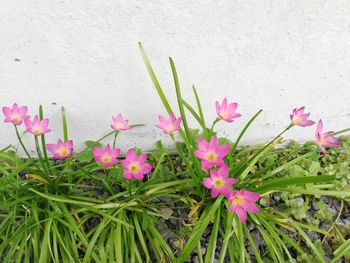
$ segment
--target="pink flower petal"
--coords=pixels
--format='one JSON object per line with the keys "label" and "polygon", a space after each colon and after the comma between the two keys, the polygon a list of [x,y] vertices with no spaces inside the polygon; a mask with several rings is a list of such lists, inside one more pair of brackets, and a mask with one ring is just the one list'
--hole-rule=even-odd
{"label": "pink flower petal", "polygon": [[241,190],[245,192],[242,192],[244,197],[248,200],[251,201],[256,201],[260,198],[260,194],[256,193],[243,190]]}
{"label": "pink flower petal", "polygon": [[232,190],[231,189],[231,188],[227,186],[221,189],[221,193],[224,197],[229,198],[230,195]]}
{"label": "pink flower petal", "polygon": [[211,178],[207,178],[203,180],[202,183],[207,189],[211,189],[213,185],[213,182]]}
{"label": "pink flower petal", "polygon": [[152,166],[149,164],[148,163],[144,163],[142,167],[142,172],[143,174],[147,174],[152,170]]}
{"label": "pink flower petal", "polygon": [[136,152],[132,149],[129,149],[126,154],[126,159],[131,160],[129,161],[133,160],[136,160],[137,158]]}
{"label": "pink flower petal", "polygon": [[237,207],[235,211],[235,212],[237,215],[240,221],[245,224],[247,219],[247,214],[245,210],[243,208]]}
{"label": "pink flower petal", "polygon": [[321,119],[320,119],[318,123],[317,130],[316,128],[316,133],[320,133],[321,135],[323,128],[323,123]]}
{"label": "pink flower petal", "polygon": [[216,188],[213,187],[211,193],[211,198],[216,198],[218,196],[219,192]]}
{"label": "pink flower petal", "polygon": [[127,170],[124,170],[124,177],[126,180],[130,180],[133,179],[133,175]]}
{"label": "pink flower petal", "polygon": [[246,208],[246,210],[251,212],[257,214],[261,211],[260,210],[254,203],[247,203]]}

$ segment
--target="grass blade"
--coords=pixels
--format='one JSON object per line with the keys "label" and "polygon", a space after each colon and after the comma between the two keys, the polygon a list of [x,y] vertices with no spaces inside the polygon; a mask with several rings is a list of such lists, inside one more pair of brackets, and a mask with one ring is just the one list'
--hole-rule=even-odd
{"label": "grass blade", "polygon": [[207,206],[207,208],[203,213],[194,230],[191,235],[186,244],[186,247],[182,250],[181,254],[176,261],[176,262],[181,263],[179,262],[184,262],[189,256],[198,243],[204,232],[211,220],[213,216],[221,204],[222,200],[223,200],[223,196],[219,196],[215,201],[213,205],[209,206]]}
{"label": "grass blade", "polygon": [[310,183],[330,182],[336,179],[334,176],[297,176],[299,177],[278,178],[270,180],[269,180],[261,186],[256,188],[249,188],[255,192],[263,194],[269,191],[275,190],[277,189],[282,190],[280,189],[285,189],[285,191],[288,191],[288,186],[293,185],[304,185]]}
{"label": "grass blade", "polygon": [[162,102],[168,113],[169,114],[173,111],[160,85],[158,80],[150,63],[146,53],[141,43],[139,41],[139,48],[140,50],[145,64],[150,76],[153,83]]}
{"label": "grass blade", "polygon": [[62,120],[63,134],[64,142],[67,142],[68,140],[68,133],[67,122],[66,118],[65,109],[64,107],[61,107]]}

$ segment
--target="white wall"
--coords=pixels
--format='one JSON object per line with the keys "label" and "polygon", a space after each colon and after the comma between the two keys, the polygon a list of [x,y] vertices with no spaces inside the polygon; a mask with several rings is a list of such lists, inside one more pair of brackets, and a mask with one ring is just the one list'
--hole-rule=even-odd
{"label": "white wall", "polygon": [[[311,111],[313,120],[323,117],[326,129],[335,130],[350,127],[350,1],[310,1],[252,1],[184,0],[170,1],[150,0],[146,1],[38,0],[0,0],[0,105],[8,105],[16,102],[30,106],[32,116],[39,102],[44,105],[46,114],[51,120],[50,126],[54,130],[48,137],[48,141],[56,140],[61,135],[60,120],[60,108],[63,104],[67,109],[70,135],[80,147],[85,139],[96,139],[109,130],[110,119],[113,114],[122,113],[134,123],[144,123],[148,125],[121,135],[119,142],[123,149],[136,145],[141,148],[150,149],[156,140],[165,137],[154,127],[159,113],[165,113],[150,80],[137,46],[138,41],[142,42],[165,90],[175,106],[174,90],[167,56],[172,56],[176,63],[185,98],[192,102],[191,83],[196,85],[202,98],[206,116],[212,120],[215,116],[214,101],[226,97],[239,103],[238,111],[244,115],[235,123],[218,125],[222,134],[234,138],[247,120],[260,108],[264,109],[263,114],[247,135],[245,143],[257,143],[273,136],[289,123],[289,114],[292,108],[304,105]],[[0,148],[15,142],[14,133],[10,125],[0,124]],[[301,140],[313,139],[314,127],[304,129],[297,127],[286,137]]]}

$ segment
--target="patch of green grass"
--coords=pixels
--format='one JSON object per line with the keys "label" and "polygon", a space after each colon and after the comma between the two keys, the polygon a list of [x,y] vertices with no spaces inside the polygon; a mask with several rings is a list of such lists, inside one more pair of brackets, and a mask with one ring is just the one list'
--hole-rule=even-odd
{"label": "patch of green grass", "polygon": [[[250,191],[261,197],[257,204],[261,211],[248,212],[247,225],[234,208],[230,211],[233,205],[249,208],[253,200],[230,200],[222,195],[211,199],[209,188],[203,187],[203,179],[214,174],[210,169],[205,169],[195,151],[200,147],[199,138],[209,141],[216,136],[215,125],[221,120],[217,117],[209,128],[204,116],[197,89],[192,87],[196,106],[192,107],[182,95],[179,80],[174,61],[170,57],[169,61],[173,76],[178,108],[182,119],[182,125],[178,131],[181,141],[176,141],[174,135],[170,134],[176,148],[176,153],[171,153],[159,141],[147,160],[154,169],[142,180],[127,180],[123,175],[128,168],[118,163],[106,167],[93,160],[92,147],[100,147],[108,141],[115,148],[118,131],[112,131],[96,140],[87,141],[84,150],[63,160],[50,159],[46,150],[45,134],[34,137],[38,158],[31,157],[24,144],[18,127],[14,125],[19,144],[26,154],[26,158],[19,158],[16,147],[10,147],[0,150],[0,262],[186,262],[197,249],[198,261],[209,263],[218,255],[218,262],[245,262],[325,262],[329,260],[323,246],[326,242],[334,247],[331,262],[341,259],[350,260],[349,229],[336,224],[350,200],[349,180],[350,168],[350,137],[342,137],[340,147],[330,149],[327,155],[321,154],[318,146],[313,141],[302,145],[291,141],[286,147],[280,147],[285,133],[295,126],[291,123],[274,138],[265,144],[241,147],[240,143],[246,132],[261,114],[261,110],[252,116],[236,139],[231,141],[226,138],[219,138],[219,144],[226,144],[228,154],[221,158],[227,166],[227,176],[238,179],[233,189]],[[159,82],[143,48],[140,44],[142,56],[156,90],[169,115],[173,110]],[[326,196],[338,198],[340,203],[338,215],[331,214],[325,200]],[[62,108],[63,141],[68,141],[68,127],[64,108]],[[263,241],[264,247],[255,244],[254,236],[250,231],[251,225]],[[194,118],[200,129],[191,129],[189,114]],[[171,216],[174,210],[181,211],[182,219]],[[169,228],[168,224],[171,219],[176,219],[177,225]],[[43,108],[39,106],[39,118],[43,119]],[[207,241],[206,248],[201,242],[205,234]],[[317,212],[310,214],[312,205],[317,207]],[[141,154],[141,149],[135,149],[137,154]],[[328,228],[323,227],[322,223],[328,223]],[[173,236],[173,241],[169,241],[168,235]],[[316,240],[311,234],[317,234]],[[276,194],[281,200],[276,201]]]}

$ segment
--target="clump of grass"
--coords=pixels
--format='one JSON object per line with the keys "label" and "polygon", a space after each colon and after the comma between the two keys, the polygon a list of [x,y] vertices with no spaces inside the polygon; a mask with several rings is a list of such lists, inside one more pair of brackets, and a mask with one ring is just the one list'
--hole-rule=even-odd
{"label": "clump of grass", "polygon": [[[174,61],[169,59],[174,80],[179,118],[175,118],[174,111],[165,95],[145,52],[140,43],[140,50],[151,79],[162,102],[170,117],[160,117],[159,128],[173,140],[177,153],[171,153],[158,141],[155,150],[147,156],[139,149],[130,149],[125,158],[118,158],[117,137],[120,132],[140,125],[130,125],[119,115],[113,117],[112,131],[96,140],[86,142],[86,148],[76,154],[72,153],[72,145],[69,141],[67,119],[62,107],[63,140],[49,147],[44,136],[49,130],[41,105],[36,119],[30,121],[25,108],[19,110],[17,104],[4,110],[7,122],[13,122],[20,148],[26,153],[26,158],[19,158],[17,148],[7,147],[0,152],[0,262],[185,262],[196,250],[199,262],[213,262],[216,256],[219,262],[244,262],[252,260],[247,247],[252,251],[257,262],[327,262],[322,244],[332,236],[335,247],[331,263],[343,258],[348,259],[350,246],[344,229],[337,227],[336,222],[340,214],[335,218],[328,213],[326,206],[320,198],[326,196],[338,197],[343,207],[350,200],[349,181],[350,142],[348,137],[335,138],[336,133],[323,133],[320,121],[316,133],[316,141],[301,145],[293,142],[286,148],[277,147],[285,133],[295,126],[309,126],[313,124],[304,113],[304,108],[294,109],[290,124],[272,140],[259,146],[241,146],[240,142],[246,132],[263,111],[257,110],[234,141],[217,137],[215,126],[221,120],[231,121],[241,115],[235,112],[236,105],[228,105],[226,100],[217,105],[218,116],[209,127],[204,116],[197,89],[192,87],[196,107],[192,106],[183,98]],[[177,238],[172,244],[163,232],[165,224],[178,204],[186,211],[186,215],[173,230]],[[26,126],[26,133],[33,133],[38,157],[32,157],[23,142],[19,127],[23,120]],[[253,225],[265,243],[264,252],[255,243],[248,225]],[[216,180],[213,175],[219,174],[219,166],[226,166],[228,170],[211,186],[202,183],[209,178]],[[314,222],[310,221],[307,214],[312,200],[318,207]],[[209,227],[212,231],[207,237],[206,253],[202,253],[201,240]],[[228,177],[232,179],[227,196],[220,188]],[[193,130],[187,118],[190,113],[201,129]],[[269,205],[274,195],[279,195],[282,203],[278,205]],[[317,233],[324,240],[314,240],[308,235],[312,232]],[[327,230],[320,226],[320,221],[327,221],[330,226]],[[328,154],[324,156],[326,146],[337,146],[340,141],[341,147],[328,149]],[[179,132],[180,141],[175,139],[174,132]],[[216,186],[219,194],[210,195]],[[47,152],[53,152],[52,159]],[[218,247],[218,239],[223,241]],[[149,174],[150,164],[153,168]]]}

